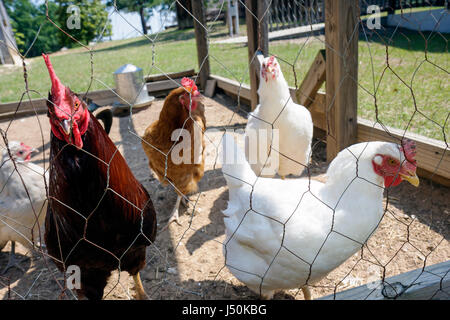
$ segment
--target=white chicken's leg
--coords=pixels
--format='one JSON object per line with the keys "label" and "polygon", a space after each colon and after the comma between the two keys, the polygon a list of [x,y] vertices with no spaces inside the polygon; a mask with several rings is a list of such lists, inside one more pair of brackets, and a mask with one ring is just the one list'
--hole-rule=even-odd
{"label": "white chicken's leg", "polygon": [[11,249],[8,263],[4,270],[2,271],[2,275],[6,273],[10,268],[15,267],[23,272],[25,272],[23,268],[21,266],[20,268],[19,262],[16,258],[15,253],[15,243],[13,240],[11,243]]}
{"label": "white chicken's leg", "polygon": [[305,300],[312,300],[312,296],[308,286],[304,286],[303,288],[302,286],[302,290],[304,297]]}

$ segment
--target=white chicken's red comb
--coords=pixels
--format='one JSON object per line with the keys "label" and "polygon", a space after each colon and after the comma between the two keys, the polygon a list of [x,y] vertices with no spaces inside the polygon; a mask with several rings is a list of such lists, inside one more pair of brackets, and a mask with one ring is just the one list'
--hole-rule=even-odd
{"label": "white chicken's red comb", "polygon": [[411,163],[415,164],[416,162],[415,155],[416,157],[416,144],[413,140],[407,139],[403,139],[401,145],[401,150],[402,150],[404,154],[406,159]]}

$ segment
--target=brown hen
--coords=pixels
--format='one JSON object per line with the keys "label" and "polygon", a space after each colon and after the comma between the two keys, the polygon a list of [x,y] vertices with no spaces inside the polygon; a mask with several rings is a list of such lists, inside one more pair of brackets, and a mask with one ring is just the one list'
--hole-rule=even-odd
{"label": "brown hen", "polygon": [[181,87],[172,90],[166,98],[158,119],[147,128],[142,138],[142,146],[149,160],[149,166],[155,173],[159,181],[164,185],[171,184],[175,189],[178,195],[176,203],[172,211],[168,224],[175,221],[179,224],[178,208],[182,199],[186,200],[186,196],[190,193],[197,191],[199,182],[202,178],[204,173],[204,133],[206,126],[204,107],[200,100],[201,96],[193,80],[187,78],[183,78]]}

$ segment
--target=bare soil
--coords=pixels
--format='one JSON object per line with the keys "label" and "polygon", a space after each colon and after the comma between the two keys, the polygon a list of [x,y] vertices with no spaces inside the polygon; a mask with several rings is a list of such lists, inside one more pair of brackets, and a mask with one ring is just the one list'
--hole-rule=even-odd
{"label": "bare soil", "polygon": [[[221,133],[213,131],[245,127],[246,117],[244,112],[236,112],[236,103],[228,97],[217,94],[214,99],[204,98],[208,131],[207,163],[204,176],[199,186],[199,192],[190,196],[191,204],[189,209],[182,209],[180,219],[181,225],[173,224],[164,231],[160,231],[165,226],[177,196],[171,187],[162,187],[149,168],[138,137],[150,123],[157,119],[162,106],[162,100],[157,100],[147,109],[134,112],[132,116],[115,117],[110,135],[136,176],[149,191],[158,215],[159,232],[155,244],[147,249],[147,266],[140,272],[144,287],[151,299],[257,299],[258,295],[253,293],[233,276],[224,265],[222,243],[225,239],[222,212],[226,207],[229,193],[219,165],[215,165],[216,146],[212,142],[218,143]],[[406,183],[389,190],[387,211],[378,229],[362,252],[358,252],[311,289],[314,299],[319,297],[381,279],[384,270],[387,277],[448,260],[450,256],[450,190],[422,179],[421,184],[417,189]],[[74,299],[73,294],[69,290],[62,296],[60,287],[63,282],[63,276],[50,261],[38,250],[29,252],[19,243],[16,248],[23,270],[11,269],[0,278],[0,298],[5,299]],[[14,120],[7,131],[9,140],[19,140],[40,150],[31,160],[48,167],[49,141],[50,128],[46,114]],[[129,299],[134,297],[133,281],[126,272],[112,274],[105,292],[104,299]],[[325,145],[316,141],[311,172],[313,178],[323,180],[327,165],[325,159]],[[300,290],[291,290],[277,293],[274,299],[304,299]],[[9,243],[0,253],[0,270],[6,265],[10,247]],[[2,122],[0,128],[6,130],[10,122]]]}

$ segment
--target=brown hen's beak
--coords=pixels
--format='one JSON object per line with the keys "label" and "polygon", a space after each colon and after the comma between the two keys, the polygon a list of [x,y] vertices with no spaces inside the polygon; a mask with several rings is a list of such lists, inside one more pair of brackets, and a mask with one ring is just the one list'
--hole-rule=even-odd
{"label": "brown hen's beak", "polygon": [[418,187],[419,185],[419,179],[416,173],[406,174],[401,173],[398,175],[400,175],[402,179],[407,181],[413,185],[413,186]]}
{"label": "brown hen's beak", "polygon": [[68,120],[63,120],[60,122],[60,126],[61,126],[63,130],[66,135],[70,135],[70,125]]}

